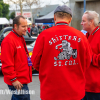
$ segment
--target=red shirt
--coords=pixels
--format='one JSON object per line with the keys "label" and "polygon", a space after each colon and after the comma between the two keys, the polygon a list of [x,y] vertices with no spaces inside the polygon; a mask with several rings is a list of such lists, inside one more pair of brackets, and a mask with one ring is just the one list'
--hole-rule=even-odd
{"label": "red shirt", "polygon": [[94,53],[92,59],[92,63],[89,68],[86,72],[86,92],[89,92],[100,93],[100,29],[97,27],[96,27],[91,34],[92,35],[85,35],[88,36],[88,40],[92,49],[93,53]]}
{"label": "red shirt", "polygon": [[[83,98],[85,94],[85,70],[90,66],[91,58],[91,50],[88,42],[84,34],[70,26],[66,25],[67,23],[64,22],[65,25],[58,25],[43,31],[37,38],[35,46],[33,50],[33,54],[31,58],[33,64],[37,71],[38,70],[39,70],[40,88],[41,93],[40,95],[42,100],[79,100]],[[58,23],[56,24],[60,24],[62,23]]]}
{"label": "red shirt", "polygon": [[[4,82],[8,84],[8,85],[12,85],[12,81],[13,82],[17,80],[23,84],[26,84],[31,82],[32,80],[32,68],[28,66],[27,55],[28,52],[27,47],[25,51],[26,44],[24,38],[17,35],[11,31],[4,39],[2,42],[1,47],[1,58],[2,66],[2,70],[4,77]],[[26,52],[27,50],[27,54]]]}

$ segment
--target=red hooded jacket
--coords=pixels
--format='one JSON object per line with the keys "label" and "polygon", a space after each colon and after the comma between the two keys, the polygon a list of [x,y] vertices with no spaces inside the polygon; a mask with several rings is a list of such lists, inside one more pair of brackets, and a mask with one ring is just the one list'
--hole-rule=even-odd
{"label": "red hooded jacket", "polygon": [[67,23],[63,22],[64,23],[59,22],[54,27],[44,30],[38,37],[36,41],[36,43],[33,50],[33,54],[31,58],[33,65],[36,69],[37,70],[39,70],[40,88],[41,93],[40,95],[42,100],[79,100],[83,98],[85,94],[85,70],[90,66],[91,58],[91,50],[88,42],[84,34],[77,30],[72,27],[68,26]]}
{"label": "red hooded jacket", "polygon": [[[23,84],[26,84],[31,82],[32,80],[32,70],[31,65],[29,68],[27,59],[28,53],[28,49],[27,51],[26,44],[24,38],[19,36],[16,34],[15,33],[14,29],[12,33],[12,31],[6,36],[2,42],[1,47],[1,58],[2,66],[2,70],[4,77],[4,82],[9,85],[12,85],[12,81],[13,82],[17,80]],[[25,49],[26,47],[26,51]]]}

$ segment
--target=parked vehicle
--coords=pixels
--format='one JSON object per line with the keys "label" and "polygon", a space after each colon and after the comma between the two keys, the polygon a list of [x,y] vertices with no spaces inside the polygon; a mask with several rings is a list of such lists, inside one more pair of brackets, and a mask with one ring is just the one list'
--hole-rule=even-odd
{"label": "parked vehicle", "polygon": [[[3,28],[0,32],[0,46],[2,41],[6,36],[7,36],[12,29],[12,27],[7,27]],[[26,44],[30,44],[35,41],[37,37],[31,37],[30,33],[29,33],[27,30],[26,35],[23,36],[25,39]]]}
{"label": "parked vehicle", "polygon": [[[27,47],[29,52],[30,58],[32,56],[34,45],[35,47],[35,41],[29,45],[27,45]],[[32,75],[38,75],[39,74],[38,71],[34,70],[32,70]]]}

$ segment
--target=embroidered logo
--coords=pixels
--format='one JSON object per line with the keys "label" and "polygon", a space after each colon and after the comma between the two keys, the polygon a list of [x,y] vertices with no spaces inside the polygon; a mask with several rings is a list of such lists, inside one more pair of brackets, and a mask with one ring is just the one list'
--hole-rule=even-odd
{"label": "embroidered logo", "polygon": [[20,46],[15,47],[18,49],[22,47]]}
{"label": "embroidered logo", "polygon": [[73,60],[74,59],[78,58],[77,57],[77,49],[73,49],[71,46],[70,42],[69,42],[65,40],[63,40],[61,44],[56,45],[55,50],[56,48],[59,52],[60,50],[60,52],[57,57],[54,57],[54,59],[55,61],[60,60],[64,60],[65,59],[69,60],[72,55]]}

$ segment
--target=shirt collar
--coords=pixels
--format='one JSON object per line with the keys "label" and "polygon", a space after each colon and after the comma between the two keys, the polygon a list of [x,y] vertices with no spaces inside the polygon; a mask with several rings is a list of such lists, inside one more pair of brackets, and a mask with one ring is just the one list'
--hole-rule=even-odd
{"label": "shirt collar", "polygon": [[58,25],[69,25],[67,22],[61,21],[59,23],[58,21],[55,25],[57,26]]}

